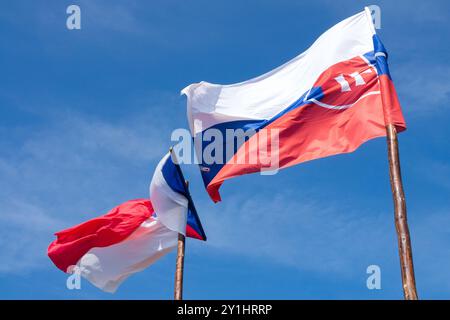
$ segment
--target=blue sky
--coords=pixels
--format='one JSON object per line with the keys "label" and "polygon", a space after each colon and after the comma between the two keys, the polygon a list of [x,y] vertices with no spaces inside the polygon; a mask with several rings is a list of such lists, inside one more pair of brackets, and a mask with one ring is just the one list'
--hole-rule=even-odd
{"label": "blue sky", "polygon": [[[175,253],[170,254],[148,269],[129,278],[114,295],[104,293],[82,280],[82,290],[66,290],[66,275],[57,269],[46,256],[46,249],[57,231],[102,214],[123,201],[148,196],[148,185],[156,164],[171,144],[170,135],[173,129],[187,127],[184,98],[178,92],[192,82],[234,83],[259,75],[283,63],[303,51],[324,31],[339,21],[362,10],[366,4],[378,4],[382,10],[382,29],[378,32],[390,54],[390,65],[408,127],[400,136],[401,159],[419,296],[432,299],[450,298],[450,125],[450,44],[450,3],[446,1],[383,1],[370,3],[359,1],[188,1],[90,1],[14,1],[4,5],[0,13],[0,191],[0,298],[51,299],[171,299],[173,294]],[[185,297],[192,299],[402,299],[402,291],[385,141],[380,138],[368,142],[353,153],[313,161],[283,170],[274,176],[249,175],[226,181],[221,190],[223,202],[215,205],[207,198],[197,166],[183,166],[209,241],[188,240],[185,275]],[[82,30],[69,31],[66,27],[66,9],[71,3],[81,6]],[[382,290],[368,290],[366,286],[366,267],[372,264],[381,266]]]}

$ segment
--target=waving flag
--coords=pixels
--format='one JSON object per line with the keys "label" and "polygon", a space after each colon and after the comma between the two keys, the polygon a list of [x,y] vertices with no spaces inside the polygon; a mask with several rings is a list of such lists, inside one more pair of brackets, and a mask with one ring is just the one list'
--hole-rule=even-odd
{"label": "waving flag", "polygon": [[[272,160],[276,158],[275,169],[287,167],[306,161],[341,153],[352,152],[367,140],[386,135],[385,124],[393,124],[401,132],[406,126],[387,66],[387,53],[375,32],[369,8],[364,11],[340,22],[320,36],[308,50],[281,66],[259,77],[236,84],[222,85],[205,82],[191,84],[181,91],[187,96],[187,111],[191,132],[195,141],[203,180],[209,194],[214,201],[220,201],[219,188],[224,181],[235,176],[261,171],[266,168],[273,169],[274,165]],[[236,132],[244,132],[244,139],[227,135],[230,130]],[[213,159],[205,159],[205,154]]]}
{"label": "waving flag", "polygon": [[65,230],[56,233],[57,239],[51,243],[48,249],[48,255],[57,267],[63,271],[70,273],[77,272],[102,290],[109,292],[115,292],[120,284],[130,275],[144,269],[177,246],[178,232],[198,239],[207,240],[188,192],[179,183],[184,180],[178,167],[174,164],[169,155],[165,155],[158,165],[151,183],[151,201],[147,199],[140,199],[128,201],[116,207],[106,214]]}

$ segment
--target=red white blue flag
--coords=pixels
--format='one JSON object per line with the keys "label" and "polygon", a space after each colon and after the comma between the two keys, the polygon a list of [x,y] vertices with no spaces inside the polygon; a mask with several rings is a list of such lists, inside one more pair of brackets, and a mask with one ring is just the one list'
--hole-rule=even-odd
{"label": "red white blue flag", "polygon": [[[303,162],[336,154],[352,152],[367,140],[386,135],[385,125],[394,124],[399,132],[405,130],[406,126],[387,65],[387,53],[375,30],[370,12],[367,7],[364,11],[342,21],[323,33],[309,49],[283,65],[261,76],[237,84],[222,85],[205,82],[191,84],[181,91],[187,96],[187,112],[190,129],[196,143],[196,148],[203,180],[209,194],[214,201],[220,201],[219,188],[225,180],[245,174],[287,167]],[[244,134],[244,139],[227,135],[238,130],[252,134]]]}
{"label": "red white blue flag", "polygon": [[151,192],[150,199],[139,199],[128,201],[116,207],[104,215],[90,220],[65,230],[56,233],[57,239],[51,243],[48,249],[48,255],[55,265],[64,272],[71,273],[76,272],[104,291],[115,292],[122,282],[129,276],[144,269],[172,250],[177,246],[178,233],[182,233],[189,237],[206,240],[205,234],[183,179],[180,169],[167,154],[160,162],[155,171],[151,184]]}

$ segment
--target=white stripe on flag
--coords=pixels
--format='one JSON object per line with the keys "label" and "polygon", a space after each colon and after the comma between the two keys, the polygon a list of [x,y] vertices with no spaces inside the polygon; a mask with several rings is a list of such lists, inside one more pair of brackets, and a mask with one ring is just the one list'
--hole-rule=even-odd
{"label": "white stripe on flag", "polygon": [[167,228],[157,219],[151,217],[140,225],[128,238],[121,242],[111,246],[94,248],[88,251],[78,262],[77,266],[80,273],[84,277],[94,285],[104,291],[112,293],[116,291],[120,284],[131,275],[144,269],[177,246],[178,233]]}

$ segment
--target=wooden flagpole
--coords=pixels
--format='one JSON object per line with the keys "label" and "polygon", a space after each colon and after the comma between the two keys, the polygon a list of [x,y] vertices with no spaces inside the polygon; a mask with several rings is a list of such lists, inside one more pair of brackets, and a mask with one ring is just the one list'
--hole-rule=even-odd
{"label": "wooden flagpole", "polygon": [[183,278],[184,266],[185,244],[185,236],[179,232],[178,236],[178,240],[177,257],[176,262],[175,283],[174,296],[174,300],[182,300],[183,288]]}
{"label": "wooden flagpole", "polygon": [[[185,249],[185,245],[186,239],[184,235],[178,232],[177,255],[176,262],[175,279],[174,296],[174,300],[182,300],[183,294],[183,285],[184,265]],[[178,163],[176,156],[173,152],[172,146],[169,150],[170,151],[170,155],[175,164],[179,164]],[[187,189],[189,185],[188,181],[185,182]]]}
{"label": "wooden flagpole", "polygon": [[395,223],[398,240],[399,253],[400,259],[402,280],[404,296],[406,300],[418,300],[415,279],[411,245],[409,229],[407,219],[406,204],[401,175],[397,133],[395,126],[392,124],[386,124],[389,166],[390,172],[390,180],[394,203],[395,217]]}

